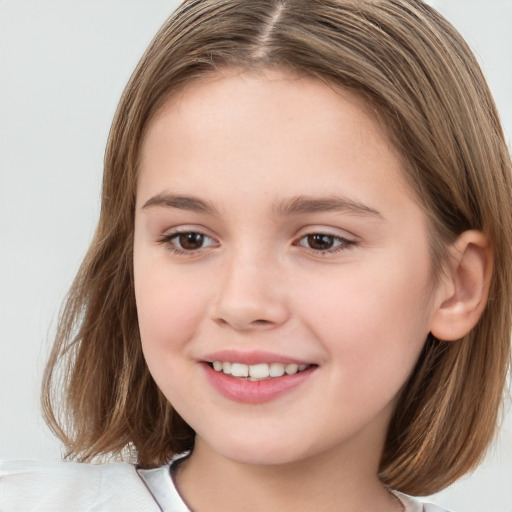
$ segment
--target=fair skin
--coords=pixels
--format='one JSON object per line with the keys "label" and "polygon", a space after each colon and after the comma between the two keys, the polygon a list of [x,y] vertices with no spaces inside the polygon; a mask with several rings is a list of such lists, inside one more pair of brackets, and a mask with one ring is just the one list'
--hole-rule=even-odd
{"label": "fair skin", "polygon": [[[165,396],[197,433],[194,452],[180,467],[176,477],[179,491],[194,511],[216,510],[273,511],[400,511],[402,506],[382,487],[377,475],[386,432],[398,395],[411,372],[429,332],[444,327],[442,315],[457,302],[453,279],[446,276],[433,285],[426,217],[403,177],[402,161],[364,101],[347,91],[334,91],[320,82],[274,70],[259,74],[227,72],[191,84],[171,98],[151,122],[142,147],[137,195],[134,247],[135,289],[143,350],[152,375]],[[252,382],[211,368],[223,362],[270,369],[270,363],[300,364],[304,372]],[[477,246],[470,238],[456,254]]]}

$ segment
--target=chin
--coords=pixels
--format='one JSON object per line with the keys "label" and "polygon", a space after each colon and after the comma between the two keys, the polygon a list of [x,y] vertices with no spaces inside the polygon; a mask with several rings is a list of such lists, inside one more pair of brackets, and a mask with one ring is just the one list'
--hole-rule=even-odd
{"label": "chin", "polygon": [[255,465],[265,466],[266,465],[280,465],[292,463],[309,458],[304,443],[297,440],[292,436],[288,435],[274,436],[265,436],[261,435],[251,436],[250,433],[237,433],[237,434],[219,438],[215,438],[203,439],[208,446],[212,450],[222,457],[240,464]]}

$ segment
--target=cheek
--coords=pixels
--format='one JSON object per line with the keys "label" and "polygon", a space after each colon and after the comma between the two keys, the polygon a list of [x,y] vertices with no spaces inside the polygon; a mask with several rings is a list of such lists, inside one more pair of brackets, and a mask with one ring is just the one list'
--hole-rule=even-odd
{"label": "cheek", "polygon": [[[341,268],[329,281],[320,279],[312,280],[303,287],[309,292],[302,296],[302,308],[309,328],[322,342],[341,371],[352,374],[354,378],[364,379],[373,372],[397,371],[406,377],[414,365],[428,333],[429,314],[427,286],[429,279],[428,266],[420,267],[411,264],[410,260],[392,258],[370,265],[355,265],[346,270]],[[317,307],[311,308],[313,302]]]}
{"label": "cheek", "polygon": [[171,273],[166,265],[156,263],[147,264],[143,261],[136,259],[135,288],[139,326],[143,348],[147,358],[173,352],[180,349],[193,335],[205,314],[204,288],[193,279],[188,280],[179,274]]}

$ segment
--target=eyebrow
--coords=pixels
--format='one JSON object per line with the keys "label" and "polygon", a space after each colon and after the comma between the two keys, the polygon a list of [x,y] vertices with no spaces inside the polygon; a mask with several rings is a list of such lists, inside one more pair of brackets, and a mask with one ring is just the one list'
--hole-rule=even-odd
{"label": "eyebrow", "polygon": [[147,209],[151,207],[162,207],[173,208],[197,212],[209,214],[217,214],[217,211],[211,203],[195,197],[190,196],[176,195],[164,193],[160,193],[152,197],[143,204],[142,209]]}
{"label": "eyebrow", "polygon": [[339,196],[318,197],[302,196],[298,196],[286,200],[279,203],[274,206],[274,211],[279,215],[284,216],[296,214],[304,214],[309,213],[334,211],[354,213],[358,215],[371,216],[376,217],[382,220],[385,220],[382,214],[377,210],[368,206],[363,203]]}
{"label": "eyebrow", "polygon": [[[317,197],[303,196],[301,195],[284,200],[274,204],[273,209],[274,213],[279,216],[287,216],[319,212],[337,211],[353,213],[357,215],[372,216],[380,219],[385,220],[381,213],[375,209],[368,206],[363,203],[339,196]],[[213,204],[207,201],[192,196],[180,195],[176,195],[165,193],[158,193],[143,204],[142,209],[147,209],[153,207],[162,207],[179,209],[214,215],[219,213]]]}

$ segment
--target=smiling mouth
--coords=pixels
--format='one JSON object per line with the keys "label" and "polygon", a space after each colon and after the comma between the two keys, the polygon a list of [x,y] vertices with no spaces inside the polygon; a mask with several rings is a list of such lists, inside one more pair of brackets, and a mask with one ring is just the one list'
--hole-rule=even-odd
{"label": "smiling mouth", "polygon": [[211,363],[206,363],[215,371],[239,379],[251,381],[256,381],[269,380],[287,375],[294,375],[310,368],[315,365],[305,364],[261,363],[252,365],[223,361],[215,361]]}

